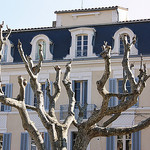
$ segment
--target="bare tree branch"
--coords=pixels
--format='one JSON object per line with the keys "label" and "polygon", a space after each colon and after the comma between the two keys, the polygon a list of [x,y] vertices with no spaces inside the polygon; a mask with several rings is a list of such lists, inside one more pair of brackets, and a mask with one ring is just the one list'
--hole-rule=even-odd
{"label": "bare tree branch", "polygon": [[127,127],[123,128],[125,127],[118,128],[114,127],[116,128],[109,128],[97,126],[95,126],[92,128],[91,129],[89,132],[90,136],[94,137],[101,136],[112,136],[123,135],[128,134],[139,131],[140,130],[147,128],[150,124],[150,118],[147,118],[149,119],[144,119],[146,120],[142,121],[138,124],[131,127]]}
{"label": "bare tree branch", "polygon": [[72,89],[71,85],[70,76],[71,66],[71,62],[69,62],[66,66],[66,70],[65,72],[63,81],[62,81],[66,89],[68,96],[69,100],[68,115],[65,120],[64,123],[65,124],[66,124],[68,128],[74,119],[74,113],[75,99],[75,94]]}
{"label": "bare tree branch", "polygon": [[56,78],[54,84],[55,91],[54,95],[51,95],[50,92],[51,89],[49,80],[47,80],[48,85],[47,85],[46,89],[47,93],[47,95],[49,98],[50,103],[49,104],[49,114],[51,117],[55,117],[56,119],[55,112],[55,105],[60,95],[61,90],[60,83],[61,72],[61,68],[58,66],[53,67],[55,68],[56,74]]}

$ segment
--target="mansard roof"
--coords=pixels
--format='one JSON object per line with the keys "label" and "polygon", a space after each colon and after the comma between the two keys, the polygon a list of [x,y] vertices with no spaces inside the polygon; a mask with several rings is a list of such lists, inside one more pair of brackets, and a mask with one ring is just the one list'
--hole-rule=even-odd
{"label": "mansard roof", "polygon": [[[53,50],[53,59],[54,61],[59,60],[63,60],[63,59],[69,52],[71,44],[71,34],[69,30],[71,29],[83,27],[83,26],[78,26],[74,27],[56,28],[49,27],[37,28],[21,29],[13,30],[9,38],[9,39],[13,44],[14,46],[12,50],[12,54],[14,58],[14,62],[21,62],[21,59],[17,49],[18,38],[22,42],[24,51],[26,55],[30,55],[31,53],[32,46],[30,43],[34,37],[40,34],[44,34],[45,35],[52,41],[54,45]],[[98,57],[101,51],[101,46],[103,45],[104,41],[107,41],[109,45],[111,45],[113,49],[114,40],[113,37],[116,31],[117,31],[121,28],[128,28],[132,30],[137,37],[138,43],[137,47],[138,49],[138,54],[142,53],[144,55],[150,55],[150,43],[149,45],[150,37],[150,19],[145,20],[131,21],[121,22],[110,24],[92,25],[84,26],[84,27],[93,28],[96,30],[95,35],[93,38],[93,51]]]}

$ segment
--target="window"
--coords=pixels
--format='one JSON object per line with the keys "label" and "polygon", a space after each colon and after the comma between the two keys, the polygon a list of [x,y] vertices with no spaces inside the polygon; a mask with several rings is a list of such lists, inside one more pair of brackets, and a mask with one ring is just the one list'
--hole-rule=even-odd
{"label": "window", "polygon": [[[119,79],[118,82],[118,93],[123,93],[123,86],[122,88],[123,84],[123,80],[121,79]],[[126,84],[126,88],[129,94],[130,92],[131,94],[131,88],[129,80],[127,80]],[[131,107],[138,107],[139,103],[138,101],[136,104]],[[128,97],[126,97],[126,100],[128,100]],[[118,100],[118,103],[120,103],[120,100]],[[137,80],[137,79],[136,78],[136,80]]]}
{"label": "window", "polygon": [[[87,105],[87,85],[88,87],[87,83],[88,84],[87,80],[80,80],[82,81],[78,80],[80,81],[74,81],[73,86],[74,86],[73,88],[75,92],[75,97],[76,101],[75,108],[75,117],[78,118],[79,111],[77,103],[81,105],[83,108],[86,103]],[[87,117],[87,107],[84,112],[84,119],[88,118]]]}
{"label": "window", "polygon": [[[11,98],[12,96],[12,84],[3,84],[2,87],[2,89],[4,93],[6,96]],[[1,111],[10,112],[11,110],[11,106],[8,106],[1,103],[0,111],[1,109]]]}
{"label": "window", "polygon": [[[123,93],[123,80],[119,79],[118,82],[118,93]],[[126,82],[126,88],[129,93],[131,93],[131,88],[129,80]],[[120,100],[118,100],[118,103],[120,103]],[[128,100],[128,97],[127,98]]]}
{"label": "window", "polygon": [[96,56],[93,52],[93,43],[92,43],[96,30],[93,28],[86,28],[82,27],[84,28],[77,28],[69,30],[71,33],[72,38],[70,50],[69,54],[63,59],[69,59],[85,57],[96,57]]}
{"label": "window", "polygon": [[76,102],[82,104],[83,106],[86,102],[87,104],[87,85],[88,87],[87,83],[88,84],[87,80],[82,80],[84,81],[74,81],[73,85],[74,83],[73,87],[74,85],[75,96]]}
{"label": "window", "polygon": [[[124,53],[124,47],[121,37],[123,34],[120,36],[120,47],[119,50],[120,48],[119,53],[121,55],[125,54]],[[127,35],[127,39],[130,44],[130,39],[129,35]]]}
{"label": "window", "polygon": [[36,48],[37,46],[36,51],[36,55],[35,53],[36,57],[35,55],[35,60],[39,60],[39,47],[40,49],[39,45],[40,43],[43,47],[43,59],[46,59],[46,42],[43,40],[39,40],[37,43]]}
{"label": "window", "polygon": [[[43,91],[44,96],[44,100],[46,95],[45,93],[44,95],[45,92],[46,93],[45,89],[46,87],[45,88],[45,83],[41,83],[41,87],[42,93]],[[37,99],[35,93],[34,96],[34,106],[37,106]]]}
{"label": "window", "polygon": [[71,141],[70,150],[73,150],[73,147],[75,143],[76,135],[77,137],[77,132],[71,132]]}
{"label": "window", "polygon": [[86,35],[79,35],[77,36],[76,49],[76,57],[82,57],[87,56],[88,44],[88,36]]}
{"label": "window", "polygon": [[[130,43],[135,35],[131,29],[124,27],[126,28],[122,28],[116,31],[113,37],[114,41],[114,46],[111,53],[112,53],[113,56],[117,56],[121,54],[121,56],[124,52],[124,49],[123,44],[120,38],[122,36],[120,35],[126,34],[128,39],[128,43],[129,41]],[[131,48],[130,55],[137,55],[138,53],[138,51],[136,47],[135,46],[134,44]],[[136,44],[137,46],[137,43]]]}
{"label": "window", "polygon": [[11,150],[11,133],[5,133],[1,134],[0,132],[0,150]]}
{"label": "window", "polygon": [[52,60],[53,57],[50,51],[51,50],[53,46],[53,42],[45,35],[44,34],[40,34],[36,36],[32,39],[31,43],[32,47],[31,54],[30,54],[33,60],[38,60],[39,58],[39,44],[42,44],[43,46],[43,54],[44,60]]}
{"label": "window", "polygon": [[111,136],[106,138],[106,150],[141,150],[141,131],[136,132],[134,133],[121,136]]}
{"label": "window", "polygon": [[[31,87],[30,83],[28,83],[25,90],[25,103],[29,105],[33,105],[36,106],[37,105],[37,101],[36,96],[33,91]],[[43,93],[44,99],[44,103],[45,109],[48,109],[49,107],[49,99],[47,95],[46,94],[46,89],[45,91],[47,84],[47,82],[43,83],[41,83],[41,88]],[[52,87],[53,84],[50,80],[51,88],[51,95],[52,93],[53,85]]]}
{"label": "window", "polygon": [[[109,80],[109,92],[114,93],[123,93],[123,86],[122,88],[123,80],[121,79],[112,78],[110,79]],[[117,97],[111,97],[109,102],[109,106],[114,106],[120,103],[120,100],[117,99]],[[130,94],[131,92],[131,88],[129,80],[128,80],[126,84],[126,89],[127,89]],[[139,103],[138,101],[134,106],[131,107],[138,107]],[[128,98],[127,96],[126,101]]]}
{"label": "window", "polygon": [[11,55],[11,50],[13,46],[13,44],[8,40],[4,42],[4,45],[2,49],[2,55],[1,62],[13,62],[13,57]]}
{"label": "window", "polygon": [[[36,146],[36,145],[35,141],[31,138],[31,150],[38,150]],[[44,138],[44,134],[45,133],[41,132],[42,137]]]}
{"label": "window", "polygon": [[132,150],[132,145],[131,138],[131,134],[126,134],[128,135],[117,136],[117,150]]}
{"label": "window", "polygon": [[[21,138],[20,149],[23,150],[37,150],[37,148],[35,144],[35,141],[31,138],[30,137],[28,133],[26,132],[22,133],[21,134]],[[49,136],[47,132],[41,132],[41,134],[44,140],[44,143],[46,150],[51,150],[50,141]]]}
{"label": "window", "polygon": [[8,45],[6,44],[4,44],[4,46],[2,50],[2,57],[1,61],[3,62],[7,62],[7,57],[8,49]]}

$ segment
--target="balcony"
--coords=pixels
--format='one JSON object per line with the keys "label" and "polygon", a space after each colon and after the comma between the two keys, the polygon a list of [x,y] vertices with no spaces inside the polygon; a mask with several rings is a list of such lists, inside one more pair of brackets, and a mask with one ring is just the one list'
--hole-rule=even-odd
{"label": "balcony", "polygon": [[[84,113],[84,119],[88,119],[91,115],[96,107],[96,105],[94,104],[88,104],[86,109]],[[60,105],[60,120],[63,120],[67,117],[68,113],[68,106],[70,105]],[[78,119],[79,110],[77,106],[76,106],[74,110],[76,120],[77,119]]]}

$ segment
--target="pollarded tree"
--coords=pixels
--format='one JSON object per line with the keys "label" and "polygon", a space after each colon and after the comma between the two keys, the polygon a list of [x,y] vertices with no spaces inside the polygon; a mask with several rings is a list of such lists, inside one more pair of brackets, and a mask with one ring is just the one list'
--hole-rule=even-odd
{"label": "pollarded tree", "polygon": [[[62,82],[65,87],[69,100],[68,115],[62,123],[56,118],[55,110],[55,106],[61,92],[60,81],[61,73],[61,69],[59,66],[55,66],[54,68],[56,72],[56,78],[54,84],[55,91],[53,95],[50,95],[50,85],[49,81],[46,89],[49,100],[49,112],[45,111],[44,104],[44,98],[40,83],[38,81],[38,75],[41,70],[43,58],[42,45],[39,45],[39,61],[35,66],[30,56],[25,56],[24,53],[21,42],[18,42],[18,49],[21,57],[25,65],[25,67],[30,77],[30,83],[33,91],[37,99],[37,103],[36,107],[25,104],[25,88],[28,82],[20,76],[18,78],[18,82],[20,87],[20,91],[17,98],[9,98],[5,96],[1,89],[0,94],[0,100],[3,104],[11,106],[16,108],[19,112],[22,122],[23,128],[28,131],[30,135],[34,140],[38,149],[41,150],[46,150],[47,148],[44,144],[44,140],[32,121],[29,116],[27,109],[31,109],[37,113],[41,121],[49,134],[51,146],[51,150],[67,150],[67,137],[68,129],[72,123],[78,129],[73,150],[85,150],[92,138],[100,136],[105,136],[122,135],[135,132],[145,128],[150,125],[150,118],[147,119],[132,127],[124,128],[111,128],[107,126],[117,119],[121,114],[121,112],[125,111],[132,106],[137,103],[138,97],[142,92],[145,87],[146,80],[150,77],[146,73],[146,65],[141,66],[138,77],[139,79],[137,83],[131,69],[133,65],[129,65],[129,55],[131,47],[137,39],[133,38],[132,43],[128,43],[127,35],[123,35],[122,39],[125,49],[123,58],[122,65],[124,71],[123,86],[123,93],[111,93],[106,90],[105,85],[110,76],[111,70],[111,66],[110,57],[111,47],[107,45],[107,42],[104,43],[103,48],[101,55],[104,60],[105,65],[105,69],[101,79],[97,81],[97,89],[99,93],[103,98],[102,105],[100,109],[95,109],[90,117],[85,121],[83,119],[84,111],[86,110],[87,104],[82,107],[78,103],[79,111],[79,115],[77,121],[75,118],[74,109],[76,100],[75,99],[75,94],[72,89],[71,80],[70,82],[71,61],[66,66],[64,77]],[[0,27],[0,51],[2,51],[2,47],[4,43],[4,40],[8,39],[11,30],[9,28],[7,33],[4,38],[2,32],[3,23]],[[111,97],[116,97],[122,101],[116,106],[109,107],[108,103],[109,103]],[[109,116],[112,115],[109,119],[104,122],[101,126],[97,124],[106,116]],[[131,87],[131,92],[129,93],[126,88],[127,79],[129,80]]]}

